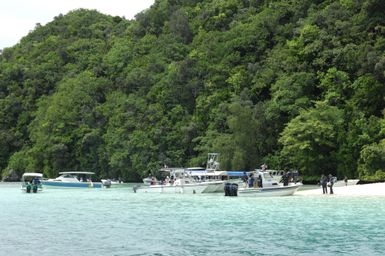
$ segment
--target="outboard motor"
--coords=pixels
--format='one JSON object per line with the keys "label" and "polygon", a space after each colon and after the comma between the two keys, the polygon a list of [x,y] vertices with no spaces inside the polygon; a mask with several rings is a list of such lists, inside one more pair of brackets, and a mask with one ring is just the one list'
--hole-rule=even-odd
{"label": "outboard motor", "polygon": [[34,185],[33,185],[32,189],[33,193],[37,193],[38,187],[36,184]]}
{"label": "outboard motor", "polygon": [[26,192],[29,193],[31,192],[31,186],[29,183],[26,187]]}
{"label": "outboard motor", "polygon": [[231,183],[225,183],[224,189],[225,193],[225,196],[229,196],[230,191],[230,187]]}
{"label": "outboard motor", "polygon": [[237,196],[238,186],[238,184],[234,183],[226,183],[224,187],[225,192],[225,196]]}
{"label": "outboard motor", "polygon": [[231,196],[237,196],[238,188],[238,184],[234,183],[232,184],[231,185],[230,189],[231,193]]}

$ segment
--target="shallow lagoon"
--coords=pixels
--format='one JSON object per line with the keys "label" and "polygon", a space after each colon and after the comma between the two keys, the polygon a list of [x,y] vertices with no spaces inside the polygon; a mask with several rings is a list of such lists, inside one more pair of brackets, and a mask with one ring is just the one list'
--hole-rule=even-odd
{"label": "shallow lagoon", "polygon": [[312,196],[301,196],[266,198],[232,198],[221,195],[145,194],[134,194],[131,187],[111,189],[49,189],[37,194],[25,194],[20,191],[18,184],[0,183],[0,217],[2,225],[0,231],[0,255],[198,255],[382,255],[385,250],[385,197],[380,197]]}

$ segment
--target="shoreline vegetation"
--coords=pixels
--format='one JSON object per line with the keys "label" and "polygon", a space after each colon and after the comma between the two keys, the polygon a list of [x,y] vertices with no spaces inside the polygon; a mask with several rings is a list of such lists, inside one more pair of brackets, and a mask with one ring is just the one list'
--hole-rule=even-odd
{"label": "shoreline vegetation", "polygon": [[96,178],[121,178],[124,182],[135,181],[154,174],[163,166],[203,166],[208,152],[219,152],[222,170],[253,170],[265,162],[271,169],[296,170],[305,177],[317,182],[321,174],[364,181],[385,181],[385,53],[385,1],[381,0],[306,0],[298,1],[276,0],[195,0],[181,1],[157,0],[150,8],[136,15],[134,21],[102,14],[95,10],[78,9],[56,16],[53,21],[43,26],[39,24],[16,45],[0,50],[0,176],[4,178],[14,174],[19,177],[25,172],[41,172],[48,178],[57,177],[59,172],[78,171],[96,172]]}

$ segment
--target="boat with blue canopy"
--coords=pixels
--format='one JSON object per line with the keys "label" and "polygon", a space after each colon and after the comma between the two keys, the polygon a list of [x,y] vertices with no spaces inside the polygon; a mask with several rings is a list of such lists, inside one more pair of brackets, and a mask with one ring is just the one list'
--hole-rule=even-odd
{"label": "boat with blue canopy", "polygon": [[59,172],[60,176],[56,178],[52,179],[44,180],[42,182],[43,185],[47,187],[70,188],[102,188],[103,184],[100,182],[94,182],[91,180],[91,176],[95,174],[94,172],[88,172],[72,171],[70,172]]}

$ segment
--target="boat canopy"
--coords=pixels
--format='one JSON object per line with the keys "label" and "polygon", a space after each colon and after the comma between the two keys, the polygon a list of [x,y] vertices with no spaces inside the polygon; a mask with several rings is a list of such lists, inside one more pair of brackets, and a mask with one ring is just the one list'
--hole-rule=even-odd
{"label": "boat canopy", "polygon": [[24,177],[38,177],[42,178],[43,176],[43,174],[41,173],[25,173],[21,176]]}
{"label": "boat canopy", "polygon": [[59,172],[59,174],[84,174],[93,175],[96,173],[92,172],[87,172],[75,171],[71,171],[69,172]]}
{"label": "boat canopy", "polygon": [[188,171],[187,173],[191,176],[223,176],[227,175],[227,172],[225,171]]}
{"label": "boat canopy", "polygon": [[183,173],[187,170],[184,168],[163,168],[159,170],[163,172],[179,173]]}
{"label": "boat canopy", "polygon": [[244,172],[246,172],[246,174],[250,173],[246,171],[227,171],[227,175],[229,176],[240,177],[244,175]]}

